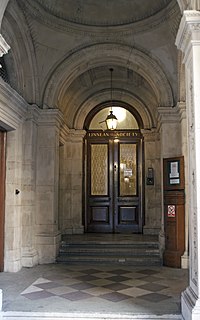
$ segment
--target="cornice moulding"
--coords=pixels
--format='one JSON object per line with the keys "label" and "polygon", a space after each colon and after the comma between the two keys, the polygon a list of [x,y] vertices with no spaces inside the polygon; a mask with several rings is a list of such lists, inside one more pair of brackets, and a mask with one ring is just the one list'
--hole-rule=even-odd
{"label": "cornice moulding", "polygon": [[179,111],[177,107],[172,108],[170,107],[158,107],[158,122],[162,123],[175,123],[180,122],[180,116]]}
{"label": "cornice moulding", "polygon": [[53,125],[58,127],[59,129],[61,125],[62,125],[64,121],[63,119],[63,115],[61,111],[57,109],[40,109],[40,116],[38,120],[38,124],[40,125],[47,126],[51,126]]}
{"label": "cornice moulding", "polygon": [[85,135],[86,135],[86,131],[84,130],[79,129],[81,130],[71,129],[70,130],[70,136],[69,136],[72,142],[82,142]]}
{"label": "cornice moulding", "polygon": [[10,130],[13,130],[17,128],[26,118],[27,111],[28,107],[28,103],[15,91],[6,83],[2,80],[0,78],[0,121],[1,121],[10,127]]}
{"label": "cornice moulding", "polygon": [[182,19],[179,28],[176,40],[176,45],[185,55],[184,59],[184,63],[187,59],[190,50],[193,45],[199,45],[200,41],[200,12],[195,10],[187,10],[189,11],[184,11]]}

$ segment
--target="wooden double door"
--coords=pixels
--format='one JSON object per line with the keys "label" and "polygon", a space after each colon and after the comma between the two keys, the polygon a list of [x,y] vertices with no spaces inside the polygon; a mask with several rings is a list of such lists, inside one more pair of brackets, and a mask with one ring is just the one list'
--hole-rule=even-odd
{"label": "wooden double door", "polygon": [[143,171],[142,166],[143,162],[142,139],[140,132],[88,132],[86,140],[86,186],[85,209],[85,232],[120,233],[141,233],[143,224],[143,198],[142,175]]}

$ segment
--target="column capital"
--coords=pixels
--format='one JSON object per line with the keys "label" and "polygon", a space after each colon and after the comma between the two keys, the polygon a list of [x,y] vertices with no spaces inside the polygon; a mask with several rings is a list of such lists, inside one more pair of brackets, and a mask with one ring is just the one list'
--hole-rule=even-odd
{"label": "column capital", "polygon": [[157,129],[153,128],[149,130],[147,129],[141,129],[141,132],[144,138],[145,143],[146,142],[148,141],[152,141],[159,140],[160,139],[160,135],[158,131],[157,133]]}
{"label": "column capital", "polygon": [[81,142],[82,144],[83,140],[83,139],[86,133],[86,131],[81,129],[80,130],[78,129],[79,130],[73,129],[70,130],[69,139],[73,142]]}
{"label": "column capital", "polygon": [[171,123],[178,122],[180,121],[180,117],[178,107],[176,106],[174,107],[158,107],[158,119],[159,123]]}
{"label": "column capital", "polygon": [[53,126],[53,125],[59,128],[64,123],[63,116],[62,112],[58,109],[40,109],[39,113],[40,113],[38,121],[38,124],[46,126]]}
{"label": "column capital", "polygon": [[199,45],[200,45],[200,12],[195,10],[187,10],[183,12],[182,20],[181,21],[176,39],[176,43],[177,48],[181,50],[185,55],[184,61],[182,62],[185,62],[188,55],[192,46]]}
{"label": "column capital", "polygon": [[60,140],[63,144],[67,141],[68,142],[82,142],[84,137],[86,133],[86,131],[81,129],[69,129],[65,123],[64,127],[63,125],[60,132]]}

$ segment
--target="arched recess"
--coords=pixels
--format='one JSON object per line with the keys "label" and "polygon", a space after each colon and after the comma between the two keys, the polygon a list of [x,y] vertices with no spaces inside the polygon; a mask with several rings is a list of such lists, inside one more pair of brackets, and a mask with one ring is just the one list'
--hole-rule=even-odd
{"label": "arched recess", "polygon": [[[115,107],[115,106],[127,109],[135,118],[137,122],[140,129],[142,129],[144,126],[142,119],[140,115],[137,111],[137,110],[133,108],[133,107],[126,103],[117,101],[112,101],[112,106]],[[85,120],[84,125],[84,129],[87,130],[88,130],[92,119],[101,109],[106,108],[110,106],[110,102],[106,102],[98,105],[93,109],[89,112]]]}
{"label": "arched recess", "polygon": [[120,66],[125,66],[141,75],[150,85],[156,96],[158,106],[173,106],[174,104],[172,90],[168,80],[165,74],[159,64],[149,56],[135,48],[129,46],[118,44],[110,44],[97,44],[83,48],[72,54],[63,61],[61,61],[57,67],[53,70],[49,78],[43,91],[44,92],[43,101],[43,107],[46,108],[59,107],[59,100],[62,100],[62,97],[66,90],[74,80],[77,77],[84,72],[95,67],[115,65]]}
{"label": "arched recess", "polygon": [[[124,101],[118,100],[116,100],[116,105],[118,102],[118,104],[123,106],[133,113],[137,113],[141,119],[142,127],[146,129],[149,129],[155,126],[156,120],[155,115],[156,117],[156,112],[152,112],[149,109],[141,100],[134,96],[134,98],[130,93],[125,96],[123,100]],[[73,123],[74,123],[74,128],[79,129],[83,129],[92,110],[96,113],[102,105],[102,101],[106,101],[108,97],[108,95],[106,95],[106,100],[105,97],[105,92],[102,92],[95,94],[95,97],[91,96],[90,98],[83,102],[78,111],[75,115]]]}
{"label": "arched recess", "polygon": [[[97,105],[103,102],[110,100],[110,80],[108,76],[110,75],[108,66],[101,66],[103,67],[90,69],[83,73],[78,77],[73,82],[65,91],[61,99],[59,96],[59,108],[63,114],[67,125],[70,128],[77,128],[75,122],[78,114],[83,119],[83,113],[88,112]],[[157,110],[157,100],[155,94],[150,86],[145,79],[135,72],[134,72],[128,68],[111,64],[114,70],[113,75],[113,99],[121,102],[125,102],[133,106],[137,105],[141,105],[139,113],[146,113],[154,114],[154,118],[156,118]],[[146,122],[144,127],[149,127]],[[82,124],[79,128],[79,129],[84,128]]]}

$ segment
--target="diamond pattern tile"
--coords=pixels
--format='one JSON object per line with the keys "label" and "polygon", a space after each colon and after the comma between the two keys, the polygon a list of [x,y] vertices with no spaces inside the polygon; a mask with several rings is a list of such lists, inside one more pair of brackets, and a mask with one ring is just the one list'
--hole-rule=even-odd
{"label": "diamond pattern tile", "polygon": [[148,275],[152,275],[157,273],[157,271],[149,269],[144,269],[146,270],[141,270],[137,272],[143,274]]}
{"label": "diamond pattern tile", "polygon": [[33,292],[25,294],[23,294],[23,296],[31,300],[37,300],[49,298],[49,297],[54,296],[52,293],[48,292],[43,290],[44,291]]}
{"label": "diamond pattern tile", "polygon": [[98,280],[99,278],[95,276],[91,275],[82,275],[84,276],[77,277],[77,279],[83,281],[87,281]]}
{"label": "diamond pattern tile", "polygon": [[109,290],[117,291],[129,288],[130,286],[119,283],[112,283],[114,284],[105,285],[104,288],[111,289]]}
{"label": "diamond pattern tile", "polygon": [[139,286],[137,287],[139,288],[150,291],[155,292],[160,291],[167,288],[168,287],[159,284],[153,283],[147,283],[147,284]]}
{"label": "diamond pattern tile", "polygon": [[147,282],[157,282],[161,280],[162,279],[156,276],[144,276],[140,278],[137,279]]}
{"label": "diamond pattern tile", "polygon": [[106,279],[108,280],[118,282],[120,282],[125,281],[130,279],[127,277],[122,276],[118,275],[120,276],[113,276]]}
{"label": "diamond pattern tile", "polygon": [[150,292],[151,291],[140,289],[141,288],[131,287],[123,290],[120,290],[120,293],[136,298],[146,294],[149,294]]}
{"label": "diamond pattern tile", "polygon": [[76,301],[90,298],[93,296],[89,294],[84,292],[78,291],[76,292],[74,292],[62,295],[62,297],[71,301]]}
{"label": "diamond pattern tile", "polygon": [[113,269],[115,270],[111,270],[112,275],[113,274],[120,275],[128,272],[126,271],[128,270],[122,269]]}
{"label": "diamond pattern tile", "polygon": [[154,293],[148,293],[150,294],[143,295],[138,298],[145,300],[146,300],[150,302],[158,303],[159,302],[170,298],[171,297],[162,294]]}
{"label": "diamond pattern tile", "polygon": [[85,274],[89,274],[89,275],[97,273],[98,275],[99,271],[98,269],[94,269],[90,268],[92,269],[85,269],[84,272]]}
{"label": "diamond pattern tile", "polygon": [[48,282],[46,283],[38,284],[36,285],[38,288],[45,289],[55,288],[62,285],[59,284],[54,282]]}
{"label": "diamond pattern tile", "polygon": [[105,286],[111,284],[113,284],[113,282],[109,280],[105,279],[101,279],[103,278],[97,280],[91,281],[90,282],[90,283],[96,286],[101,286],[99,287]]}
{"label": "diamond pattern tile", "polygon": [[69,293],[75,292],[78,290],[69,287],[63,286],[62,287],[58,287],[50,289],[47,289],[46,291],[51,293],[55,296],[58,296],[63,295]]}
{"label": "diamond pattern tile", "polygon": [[82,283],[71,285],[71,288],[78,290],[82,290],[94,287],[94,285],[89,283],[86,283],[82,282]]}
{"label": "diamond pattern tile", "polygon": [[118,302],[124,300],[130,299],[130,296],[126,295],[116,292],[111,292],[113,293],[108,293],[100,296],[100,298],[114,302]]}
{"label": "diamond pattern tile", "polygon": [[111,290],[107,289],[103,287],[95,287],[91,288],[83,290],[82,291],[92,295],[93,296],[97,297],[104,294],[114,292]]}

